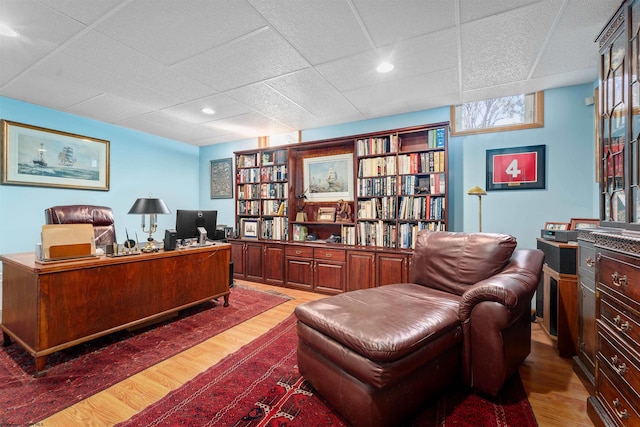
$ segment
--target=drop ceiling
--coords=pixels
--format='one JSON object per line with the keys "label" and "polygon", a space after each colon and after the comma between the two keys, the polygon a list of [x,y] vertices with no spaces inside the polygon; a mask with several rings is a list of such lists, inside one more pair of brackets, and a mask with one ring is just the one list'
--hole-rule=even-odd
{"label": "drop ceiling", "polygon": [[[0,0],[0,22],[19,32],[19,37],[0,36],[0,95],[199,146],[435,108],[475,100],[593,82],[597,79],[598,52],[594,39],[620,4],[618,0],[99,0]],[[379,73],[374,69],[383,59],[394,64],[392,72]],[[212,116],[201,112],[205,107],[216,110]]]}

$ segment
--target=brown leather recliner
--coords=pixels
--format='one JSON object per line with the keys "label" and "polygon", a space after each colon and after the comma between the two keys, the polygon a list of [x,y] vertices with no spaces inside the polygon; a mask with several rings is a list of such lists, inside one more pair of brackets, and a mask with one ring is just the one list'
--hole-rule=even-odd
{"label": "brown leather recliner", "polygon": [[492,396],[497,395],[506,381],[530,352],[531,333],[530,304],[541,274],[544,255],[540,250],[516,249],[515,237],[501,234],[434,232],[423,231],[419,234],[413,259],[409,283],[396,284],[344,293],[298,306],[295,311],[298,321],[298,363],[300,372],[332,406],[354,425],[371,426],[398,425],[424,405],[430,397],[442,391],[453,381],[462,379],[465,385]]}
{"label": "brown leather recliner", "polygon": [[96,246],[103,246],[113,244],[116,240],[116,236],[113,213],[111,208],[102,206],[84,205],[66,205],[64,206],[55,206],[45,209],[45,220],[46,224],[92,224],[94,229],[95,243]]}

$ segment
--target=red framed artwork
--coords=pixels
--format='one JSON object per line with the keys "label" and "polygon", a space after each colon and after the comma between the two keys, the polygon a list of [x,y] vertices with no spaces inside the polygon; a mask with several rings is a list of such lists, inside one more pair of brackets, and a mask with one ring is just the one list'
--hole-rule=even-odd
{"label": "red framed artwork", "polygon": [[486,152],[486,191],[501,190],[534,189],[546,189],[545,174],[545,145],[537,145],[535,146],[529,146],[488,150]]}

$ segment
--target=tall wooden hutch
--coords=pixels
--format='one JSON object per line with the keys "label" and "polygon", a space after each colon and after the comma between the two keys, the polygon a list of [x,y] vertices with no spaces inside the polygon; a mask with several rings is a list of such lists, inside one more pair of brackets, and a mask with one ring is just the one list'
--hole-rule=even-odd
{"label": "tall wooden hutch", "polygon": [[588,399],[588,413],[596,425],[617,426],[640,426],[640,152],[639,148],[640,122],[640,1],[625,0],[596,40],[600,49],[599,120],[599,142],[600,216],[602,228],[591,233],[595,251],[595,311],[596,315],[595,348],[595,384],[593,396]]}

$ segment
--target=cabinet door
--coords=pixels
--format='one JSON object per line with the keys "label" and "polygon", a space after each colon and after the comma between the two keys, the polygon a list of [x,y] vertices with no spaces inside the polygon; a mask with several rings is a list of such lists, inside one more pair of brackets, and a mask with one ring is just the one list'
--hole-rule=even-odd
{"label": "cabinet door", "polygon": [[581,281],[579,284],[579,343],[578,347],[579,355],[582,360],[589,369],[592,377],[595,373],[596,345],[595,300],[595,292]]}
{"label": "cabinet door", "polygon": [[347,272],[346,291],[350,291],[360,289],[371,288],[375,286],[375,255],[373,252],[359,251],[347,251]]}
{"label": "cabinet door", "polygon": [[263,267],[263,245],[260,243],[246,243],[245,257],[246,279],[256,281],[262,281],[264,276]]}
{"label": "cabinet door", "polygon": [[283,285],[284,281],[284,249],[282,245],[265,245],[264,252],[264,279],[267,284]]}
{"label": "cabinet door", "polygon": [[322,260],[316,260],[315,262],[314,289],[320,292],[334,294],[344,292],[346,279],[346,264],[343,262],[337,262]]}
{"label": "cabinet door", "polygon": [[409,254],[399,254],[385,253],[383,254],[378,254],[376,263],[377,277],[377,286],[381,286],[389,284],[400,283],[404,283],[408,281],[408,276]]}
{"label": "cabinet door", "polygon": [[234,278],[245,279],[245,256],[244,249],[245,247],[244,242],[233,241],[229,241],[231,248],[231,260],[234,265]]}
{"label": "cabinet door", "polygon": [[287,285],[297,288],[311,291],[313,288],[313,260],[310,258],[301,258],[287,257],[285,261],[286,262],[287,280]]}

